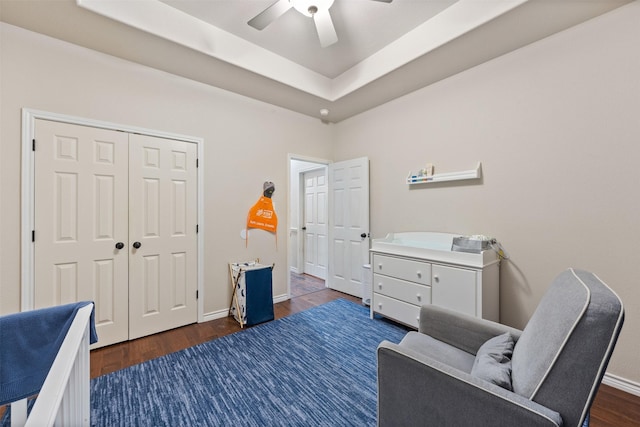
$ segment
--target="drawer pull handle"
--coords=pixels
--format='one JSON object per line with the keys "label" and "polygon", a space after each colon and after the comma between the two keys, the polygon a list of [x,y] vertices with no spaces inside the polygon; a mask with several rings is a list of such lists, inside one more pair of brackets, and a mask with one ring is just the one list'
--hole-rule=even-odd
{"label": "drawer pull handle", "polygon": [[382,269],[382,263],[379,263],[378,266],[379,269]]}
{"label": "drawer pull handle", "polygon": [[379,289],[382,289],[383,285],[384,284],[380,283],[378,285]]}
{"label": "drawer pull handle", "polygon": [[380,303],[378,305],[380,310],[381,308],[382,310],[382,303]]}
{"label": "drawer pull handle", "polygon": [[439,282],[439,277],[436,275],[434,275],[434,280],[435,282]]}
{"label": "drawer pull handle", "polygon": [[422,277],[422,275],[421,271],[417,271],[417,277],[420,278]]}
{"label": "drawer pull handle", "polygon": [[422,300],[421,299],[421,294],[418,293],[416,296],[418,301]]}

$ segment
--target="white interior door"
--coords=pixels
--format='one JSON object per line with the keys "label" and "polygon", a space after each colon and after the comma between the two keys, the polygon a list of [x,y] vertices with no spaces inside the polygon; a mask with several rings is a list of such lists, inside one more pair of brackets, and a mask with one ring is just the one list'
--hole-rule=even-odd
{"label": "white interior door", "polygon": [[[128,142],[126,133],[44,120],[35,120],[35,181],[34,306],[38,308],[86,300],[95,301],[96,327],[100,340],[96,347],[126,340],[128,335],[128,255],[126,247],[128,240],[128,187]],[[123,249],[116,248],[117,243],[122,243]]]}
{"label": "white interior door", "polygon": [[130,138],[129,181],[130,211],[129,316],[130,320],[129,335],[131,339],[188,324],[197,321],[197,230],[197,193],[196,144],[142,135],[132,134]]}
{"label": "white interior door", "polygon": [[304,235],[304,273],[326,280],[327,271],[328,249],[328,226],[327,222],[328,208],[328,190],[326,168],[323,168],[303,173],[304,193],[304,225],[303,229]]}
{"label": "white interior door", "polygon": [[331,214],[329,226],[329,256],[327,284],[330,288],[356,296],[361,298],[363,289],[363,265],[368,263],[369,255],[369,163],[367,157],[329,164],[329,187]]}

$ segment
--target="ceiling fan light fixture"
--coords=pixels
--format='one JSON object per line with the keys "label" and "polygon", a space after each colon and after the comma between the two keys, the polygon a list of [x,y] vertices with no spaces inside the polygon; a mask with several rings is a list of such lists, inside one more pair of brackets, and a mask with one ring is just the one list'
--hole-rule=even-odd
{"label": "ceiling fan light fixture", "polygon": [[289,0],[291,5],[299,12],[307,17],[311,17],[320,11],[324,11],[329,10],[335,0]]}

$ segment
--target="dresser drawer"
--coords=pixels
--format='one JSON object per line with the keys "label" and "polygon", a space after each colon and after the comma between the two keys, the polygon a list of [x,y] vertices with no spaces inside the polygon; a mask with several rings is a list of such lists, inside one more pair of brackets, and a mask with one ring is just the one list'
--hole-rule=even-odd
{"label": "dresser drawer", "polygon": [[386,256],[382,255],[374,254],[373,259],[373,264],[372,269],[374,273],[395,277],[405,280],[426,285],[431,285],[431,264],[429,263],[412,260]]}
{"label": "dresser drawer", "polygon": [[373,292],[374,292],[416,305],[429,304],[431,303],[431,287],[426,285],[419,284],[398,279],[378,274],[374,274]]}
{"label": "dresser drawer", "polygon": [[387,317],[414,328],[418,329],[420,311],[420,307],[382,295],[374,293],[372,303],[373,311]]}

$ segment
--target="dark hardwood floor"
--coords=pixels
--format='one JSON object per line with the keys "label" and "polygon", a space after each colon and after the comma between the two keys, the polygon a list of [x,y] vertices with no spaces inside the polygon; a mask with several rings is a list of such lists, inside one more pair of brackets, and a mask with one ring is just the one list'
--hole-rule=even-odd
{"label": "dark hardwood floor", "polygon": [[291,273],[291,296],[292,298],[323,290],[326,289],[325,280],[306,274],[301,274]]}
{"label": "dark hardwood floor", "polygon": [[640,426],[640,396],[633,395],[607,385],[601,384],[593,405],[592,404],[590,427],[636,427]]}

